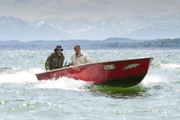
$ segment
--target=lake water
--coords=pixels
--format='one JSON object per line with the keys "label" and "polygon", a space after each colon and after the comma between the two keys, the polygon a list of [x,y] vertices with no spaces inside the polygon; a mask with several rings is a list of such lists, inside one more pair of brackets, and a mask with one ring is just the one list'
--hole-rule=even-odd
{"label": "lake water", "polygon": [[[122,49],[120,50],[84,50],[93,60],[95,62],[111,60],[128,59],[135,58],[152,57],[154,58],[151,64],[148,74],[139,85],[129,88],[113,88],[93,85],[85,82],[63,77],[55,81],[38,81],[34,74],[45,71],[44,66],[45,61],[48,56],[53,50],[0,50],[0,119],[5,120],[46,120],[146,120],[180,120],[180,50],[161,49],[145,50]],[[64,50],[64,54],[68,63],[69,59],[73,51],[69,50]]]}

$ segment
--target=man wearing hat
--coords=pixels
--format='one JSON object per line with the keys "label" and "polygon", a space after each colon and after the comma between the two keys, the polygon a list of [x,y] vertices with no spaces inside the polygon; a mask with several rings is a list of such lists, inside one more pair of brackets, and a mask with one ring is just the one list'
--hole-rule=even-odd
{"label": "man wearing hat", "polygon": [[49,55],[45,63],[46,72],[47,71],[55,69],[62,68],[63,66],[64,60],[65,58],[62,52],[63,50],[61,46],[59,45],[58,44],[54,50],[54,52]]}

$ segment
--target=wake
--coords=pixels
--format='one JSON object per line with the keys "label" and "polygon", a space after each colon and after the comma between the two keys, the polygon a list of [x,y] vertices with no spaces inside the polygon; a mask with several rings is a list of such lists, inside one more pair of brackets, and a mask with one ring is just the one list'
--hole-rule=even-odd
{"label": "wake", "polygon": [[[38,81],[38,80],[35,75],[37,73],[45,72],[42,69],[38,68],[34,68],[27,71],[24,71],[12,73],[11,74],[7,73],[0,74],[0,84],[8,84],[6,83],[15,84],[24,84],[24,86],[29,86],[40,89],[62,89],[71,90],[82,91],[87,90],[86,87],[93,85],[90,83],[88,83],[81,80],[76,80],[71,78],[63,77],[56,80],[46,80]],[[29,85],[30,84],[32,85]]]}
{"label": "wake", "polygon": [[[46,80],[38,81],[35,75],[37,73],[45,72],[40,68],[34,68],[29,70],[11,73],[6,73],[0,74],[0,84],[8,84],[6,83],[13,84],[20,84],[26,87],[26,86],[37,89],[62,89],[71,90],[82,91],[86,91],[90,89],[88,88],[91,88],[96,87],[92,84],[81,80],[76,80],[72,78],[63,77],[56,80]],[[167,82],[165,77],[160,74],[152,73],[154,71],[150,71],[145,77],[141,83],[140,84],[144,86],[149,87],[153,85],[158,85],[161,83]]]}

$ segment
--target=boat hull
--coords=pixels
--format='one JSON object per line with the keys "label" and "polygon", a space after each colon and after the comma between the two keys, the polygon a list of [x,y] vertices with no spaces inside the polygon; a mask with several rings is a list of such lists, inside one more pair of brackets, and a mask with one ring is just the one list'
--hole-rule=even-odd
{"label": "boat hull", "polygon": [[146,75],[147,74],[142,74],[140,75],[136,75],[130,76],[123,78],[119,78],[112,80],[111,80],[97,84],[100,85],[104,85],[116,87],[130,87],[138,84],[143,80]]}
{"label": "boat hull", "polygon": [[101,84],[111,86],[126,87],[130,87],[136,85],[141,82],[146,75],[148,71],[150,63],[152,59],[153,58],[144,58],[140,59],[134,59],[124,60],[114,61],[102,62],[90,64],[82,65],[78,66],[74,66],[65,68],[53,70],[52,71],[38,74],[36,74],[38,80],[44,80],[57,79],[64,76],[66,77],[73,78],[77,80],[82,80],[88,82],[90,82],[96,84]]}

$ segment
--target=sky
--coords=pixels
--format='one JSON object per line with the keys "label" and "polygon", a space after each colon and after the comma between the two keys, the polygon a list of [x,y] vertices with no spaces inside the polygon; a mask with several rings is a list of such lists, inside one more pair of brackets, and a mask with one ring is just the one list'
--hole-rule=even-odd
{"label": "sky", "polygon": [[160,16],[172,14],[180,13],[180,0],[0,0],[0,16],[10,16],[15,17],[29,21],[34,21],[42,19],[51,18],[75,19],[80,18],[85,18],[91,20],[102,20],[112,16],[124,17],[133,16]]}

